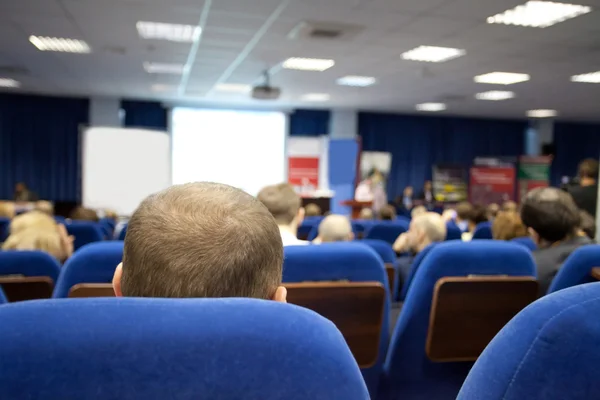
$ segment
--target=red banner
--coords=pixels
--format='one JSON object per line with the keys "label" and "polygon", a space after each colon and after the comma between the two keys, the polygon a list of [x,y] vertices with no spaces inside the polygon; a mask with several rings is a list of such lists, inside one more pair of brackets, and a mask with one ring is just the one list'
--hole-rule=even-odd
{"label": "red banner", "polygon": [[312,195],[319,187],[319,157],[288,157],[288,181],[296,190],[300,195]]}
{"label": "red banner", "polygon": [[493,203],[500,204],[509,200],[514,200],[515,194],[516,172],[514,167],[492,167],[483,166],[470,168],[470,179],[469,196],[471,203],[485,205]]}

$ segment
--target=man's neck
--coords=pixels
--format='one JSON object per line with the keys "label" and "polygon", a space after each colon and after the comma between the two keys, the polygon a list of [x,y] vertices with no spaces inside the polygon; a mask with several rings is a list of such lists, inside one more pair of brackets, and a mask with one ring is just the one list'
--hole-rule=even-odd
{"label": "man's neck", "polygon": [[284,232],[289,233],[295,236],[297,235],[297,226],[294,224],[290,225],[278,225],[280,232]]}
{"label": "man's neck", "polygon": [[597,185],[596,184],[596,180],[592,178],[582,178],[580,182],[580,186],[584,187]]}

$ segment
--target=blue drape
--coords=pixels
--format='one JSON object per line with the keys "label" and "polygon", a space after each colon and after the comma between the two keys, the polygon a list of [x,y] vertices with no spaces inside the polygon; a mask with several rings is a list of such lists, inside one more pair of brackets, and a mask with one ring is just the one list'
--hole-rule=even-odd
{"label": "blue drape", "polygon": [[320,136],[329,134],[330,111],[326,110],[296,110],[290,115],[289,126],[289,136]]}
{"label": "blue drape", "polygon": [[383,151],[392,153],[392,165],[388,182],[388,197],[392,199],[401,194],[405,186],[412,185],[418,193],[422,188],[423,182],[431,178],[433,165],[438,164],[462,165],[468,169],[476,157],[520,156],[524,152],[527,121],[493,120],[441,117],[428,117],[373,113],[359,113],[359,133],[362,137],[363,151]]}
{"label": "blue drape", "polygon": [[43,199],[54,201],[78,201],[80,197],[79,128],[89,122],[89,103],[87,99],[0,94],[0,198],[11,199],[13,195],[14,185],[22,180]]}
{"label": "blue drape", "polygon": [[557,122],[554,126],[554,140],[556,151],[555,157],[552,164],[551,175],[551,183],[559,186],[562,176],[567,176],[571,177],[576,176],[578,165],[584,158],[593,158],[597,160],[600,156],[600,124],[571,123]]}
{"label": "blue drape", "polygon": [[166,131],[168,126],[167,119],[167,110],[163,107],[161,103],[157,102],[137,101],[123,100],[121,103],[121,107],[125,113],[124,127],[130,127],[152,129]]}

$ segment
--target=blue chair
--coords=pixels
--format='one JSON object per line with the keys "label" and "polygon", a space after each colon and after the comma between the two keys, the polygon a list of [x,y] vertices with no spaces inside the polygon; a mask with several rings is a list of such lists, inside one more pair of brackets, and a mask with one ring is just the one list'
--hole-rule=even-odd
{"label": "blue chair", "polygon": [[111,231],[113,231],[116,225],[115,220],[111,218],[104,217],[99,220],[99,224],[107,226]]}
{"label": "blue chair", "polygon": [[387,269],[391,265],[394,269],[394,280],[391,287],[392,299],[394,299],[399,289],[399,285],[400,279],[396,263],[397,257],[392,247],[389,243],[380,240],[370,239],[364,239],[359,242],[372,248],[379,255],[386,266]]}
{"label": "blue chair", "polygon": [[93,243],[82,247],[79,251],[75,252],[71,258],[67,260],[54,290],[53,298],[63,298],[68,297],[70,289],[75,285],[81,283],[108,283],[112,282],[113,275],[118,264],[122,261],[123,253],[123,241],[111,241],[109,242]]}
{"label": "blue chair", "polygon": [[533,240],[529,237],[520,237],[518,238],[512,239],[511,242],[514,243],[524,246],[530,250],[533,251],[537,250],[537,246]]}
{"label": "blue chair", "polygon": [[2,289],[0,287],[0,304],[4,304],[8,303],[8,301]]}
{"label": "blue chair", "polygon": [[420,252],[414,258],[411,265],[410,271],[407,278],[403,280],[402,289],[399,296],[395,299],[401,302],[405,301],[408,291],[416,274],[424,260],[431,250],[438,243],[432,243],[426,247]]}
{"label": "blue chair", "polygon": [[0,217],[0,242],[3,242],[8,237],[11,219],[4,217]]}
{"label": "blue chair", "polygon": [[535,265],[531,252],[521,246],[504,242],[488,241],[478,241],[467,243],[453,241],[436,244],[426,256],[415,275],[394,330],[384,369],[383,385],[380,389],[384,394],[383,398],[422,399],[454,399],[472,364],[471,362],[455,362],[437,363],[430,361],[425,352],[432,300],[435,285],[439,279],[450,276],[463,277],[474,274],[479,275],[535,276]]}
{"label": "blue chair", "polygon": [[125,239],[126,234],[127,230],[128,224],[125,224],[119,233],[118,238],[119,241],[124,241]]}
{"label": "blue chair", "polygon": [[0,306],[0,319],[5,329],[0,330],[0,397],[4,399],[32,398],[101,400],[105,399],[164,400],[218,399],[222,400],[255,399],[326,400],[333,399],[368,400],[368,392],[357,365],[342,335],[332,323],[309,310],[288,304],[254,299],[199,299],[92,298],[82,299],[33,301]]}
{"label": "blue chair", "polygon": [[600,267],[600,245],[586,245],[575,250],[566,260],[554,278],[547,292],[551,293],[574,286],[586,283],[594,282],[597,280],[591,276],[591,270],[595,267]]}
{"label": "blue chair", "polygon": [[597,376],[597,367],[600,363],[600,351],[597,340],[600,336],[600,320],[596,317],[600,312],[600,282],[573,287],[544,297],[525,308],[503,328],[486,348],[470,371],[458,396],[458,400],[512,400],[533,399],[556,400],[581,400],[596,399],[600,390],[600,381]]}
{"label": "blue chair", "polygon": [[75,237],[74,244],[74,250],[77,250],[87,244],[104,240],[104,233],[100,227],[100,225],[94,222],[84,221],[74,221],[66,225],[66,228],[69,234]]}
{"label": "blue chair", "polygon": [[461,240],[462,236],[462,232],[461,231],[456,224],[452,223],[448,223],[446,226],[447,230],[446,239],[445,238],[446,241],[455,240]]}
{"label": "blue chair", "polygon": [[56,223],[61,224],[66,224],[66,220],[65,217],[61,216],[54,216],[54,221],[55,219]]}
{"label": "blue chair", "polygon": [[[334,281],[345,280],[351,282],[380,282],[386,289],[388,285],[387,274],[382,260],[374,250],[360,242],[346,242],[342,243],[328,243],[315,246],[284,247],[283,283],[296,283],[308,281]],[[370,368],[363,369],[362,372],[372,397],[376,397],[378,383],[381,373],[389,336],[389,319],[390,301],[389,296],[386,300],[383,317],[378,360],[374,366]]]}
{"label": "blue chair", "polygon": [[402,221],[397,221],[393,222],[381,222],[373,226],[367,233],[365,237],[367,239],[373,239],[382,240],[388,243],[393,244],[400,235],[408,230],[409,224]]}
{"label": "blue chair", "polygon": [[476,240],[477,239],[493,239],[492,231],[490,222],[484,222],[477,225],[473,234],[473,235],[472,239]]}
{"label": "blue chair", "polygon": [[40,251],[2,251],[0,254],[0,275],[21,275],[25,277],[39,277],[37,276],[50,277],[56,283],[61,271],[60,263],[53,257],[47,253]]}

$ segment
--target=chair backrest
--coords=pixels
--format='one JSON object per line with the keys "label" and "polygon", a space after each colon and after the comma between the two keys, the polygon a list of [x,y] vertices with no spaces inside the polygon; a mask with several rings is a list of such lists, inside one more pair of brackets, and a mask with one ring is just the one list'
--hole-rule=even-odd
{"label": "chair backrest", "polygon": [[0,217],[0,242],[2,242],[8,237],[10,224],[11,220],[8,218],[4,217]]}
{"label": "chair backrest", "polygon": [[74,248],[76,251],[87,244],[96,242],[104,240],[104,233],[100,227],[99,223],[84,221],[74,221],[71,223],[66,225],[66,228],[69,234],[75,237],[74,244]]}
{"label": "chair backrest", "polygon": [[121,230],[120,231],[117,239],[120,241],[124,241],[127,231],[128,224],[125,224]]}
{"label": "chair backrest", "polygon": [[108,242],[93,243],[85,246],[75,253],[65,264],[54,291],[53,298],[63,298],[68,297],[70,289],[75,285],[81,283],[110,283],[117,265],[121,262],[123,254],[123,242],[119,241],[112,241]]}
{"label": "chair backrest", "polygon": [[454,222],[446,224],[446,229],[447,227],[446,241],[455,240],[461,240],[462,234],[462,232]]}
{"label": "chair backrest", "polygon": [[600,314],[600,283],[592,283],[574,287],[551,294],[538,300],[523,310],[503,328],[487,347],[470,371],[458,396],[459,400],[507,400],[540,399],[557,400],[561,399],[582,400],[597,398],[600,391],[600,381],[597,376],[597,367],[600,363],[600,349],[597,344],[600,333],[600,321],[596,316]]}
{"label": "chair backrest", "polygon": [[13,275],[20,275],[26,277],[47,277],[51,278],[53,282],[56,282],[61,271],[61,267],[58,261],[47,253],[40,251],[2,251],[0,254],[0,276]]}
{"label": "chair backrest", "polygon": [[393,244],[400,235],[408,230],[409,224],[403,221],[396,221],[392,222],[381,222],[373,226],[367,233],[365,237],[367,239],[375,239],[382,240],[388,243]]}
{"label": "chair backrest", "polygon": [[2,289],[0,287],[0,304],[4,304],[8,302],[8,301]]}
{"label": "chair backrest", "polygon": [[[519,245],[504,242],[488,241],[463,242],[451,241],[435,245],[423,260],[415,275],[394,330],[385,366],[386,376],[394,391],[405,384],[405,391],[412,385],[423,385],[424,394],[429,394],[431,399],[438,395],[427,391],[442,390],[450,397],[457,392],[471,365],[469,362],[457,363],[434,363],[426,356],[426,346],[434,289],[439,279],[447,277],[465,277],[471,275],[498,275],[535,277],[535,266],[531,252]],[[437,380],[448,384],[434,387]]]}
{"label": "chair backrest", "polygon": [[537,250],[537,246],[533,240],[529,237],[517,237],[519,238],[512,239],[511,242],[514,243],[521,245],[527,248],[532,251],[533,251]]}
{"label": "chair backrest", "polygon": [[103,298],[35,301],[11,304],[0,307],[0,319],[7,328],[0,331],[0,399],[22,398],[24,392],[31,398],[75,399],[82,398],[93,400],[109,399],[158,400],[168,399],[189,400],[202,398],[230,400],[246,398],[263,399],[367,399],[368,393],[358,367],[340,332],[330,321],[307,309],[279,302],[250,299],[183,299]]}
{"label": "chair backrest", "polygon": [[473,234],[473,239],[493,239],[492,231],[490,222],[484,222],[477,225]]}
{"label": "chair backrest", "polygon": [[591,274],[593,267],[600,267],[600,245],[586,245],[575,250],[566,260],[554,278],[547,292],[552,293],[566,288],[582,284],[597,281]]}
{"label": "chair backrest", "polygon": [[393,249],[390,243],[381,240],[371,239],[364,239],[359,242],[368,246],[374,250],[380,256],[382,260],[386,264],[391,263],[395,263],[397,259],[396,254]]}
{"label": "chair backrest", "polygon": [[415,276],[425,258],[429,253],[433,247],[437,245],[437,243],[432,243],[425,248],[420,252],[417,255],[413,260],[411,267],[410,272],[408,276],[404,281],[402,287],[398,301],[404,301],[411,286]]}

